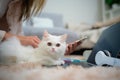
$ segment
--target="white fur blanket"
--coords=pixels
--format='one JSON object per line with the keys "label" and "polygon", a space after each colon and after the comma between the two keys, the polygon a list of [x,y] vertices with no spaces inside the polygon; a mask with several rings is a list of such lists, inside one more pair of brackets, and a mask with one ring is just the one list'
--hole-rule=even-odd
{"label": "white fur blanket", "polygon": [[46,68],[48,67],[43,67],[37,63],[23,63],[25,64],[21,64],[9,66],[0,66],[0,80],[120,80],[120,68],[116,67],[98,67],[84,68],[80,66],[71,66],[66,68],[58,67]]}

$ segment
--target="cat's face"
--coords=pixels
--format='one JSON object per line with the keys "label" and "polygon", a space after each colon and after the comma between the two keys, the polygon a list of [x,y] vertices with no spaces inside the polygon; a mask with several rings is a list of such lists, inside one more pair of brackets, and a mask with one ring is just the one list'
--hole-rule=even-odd
{"label": "cat's face", "polygon": [[47,50],[45,51],[51,54],[55,54],[60,55],[61,54],[62,56],[65,52],[66,48],[66,41],[67,35],[65,34],[66,35],[57,36],[49,34],[47,31],[45,31],[43,36],[42,43],[43,45],[44,43],[44,50]]}

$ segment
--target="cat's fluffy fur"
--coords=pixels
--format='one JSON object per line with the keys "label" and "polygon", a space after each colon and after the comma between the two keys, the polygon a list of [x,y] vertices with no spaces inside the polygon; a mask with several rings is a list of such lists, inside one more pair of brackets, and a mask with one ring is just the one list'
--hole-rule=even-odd
{"label": "cat's fluffy fur", "polygon": [[38,62],[42,64],[43,65],[57,65],[64,64],[64,61],[60,59],[62,58],[60,57],[63,57],[66,49],[66,40],[67,36],[66,34],[64,35],[57,36],[49,34],[47,31],[44,31],[44,34],[42,39],[39,45],[38,44],[38,48],[34,48],[30,46],[25,46],[21,45],[20,41],[15,37],[10,38],[2,43],[0,45],[0,58],[2,63],[10,64],[15,63],[30,62]]}
{"label": "cat's fluffy fur", "polygon": [[25,64],[21,64],[9,66],[1,66],[0,69],[0,80],[120,80],[120,68],[112,67],[100,67],[98,66],[99,67],[84,68],[80,66],[72,66],[65,68],[60,67],[56,67],[50,68],[42,67],[37,63],[38,64],[30,63],[23,63]]}

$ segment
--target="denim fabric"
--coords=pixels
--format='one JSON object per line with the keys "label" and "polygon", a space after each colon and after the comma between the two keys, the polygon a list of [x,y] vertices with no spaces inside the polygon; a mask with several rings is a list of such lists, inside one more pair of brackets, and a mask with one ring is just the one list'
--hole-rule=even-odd
{"label": "denim fabric", "polygon": [[112,57],[116,57],[120,50],[120,22],[118,23],[117,23],[111,26],[107,29],[104,31],[103,32],[100,37],[96,44],[95,45],[92,52],[87,61],[87,62],[91,63],[96,64],[95,61],[95,56],[98,51],[103,50],[108,50],[111,54]]}

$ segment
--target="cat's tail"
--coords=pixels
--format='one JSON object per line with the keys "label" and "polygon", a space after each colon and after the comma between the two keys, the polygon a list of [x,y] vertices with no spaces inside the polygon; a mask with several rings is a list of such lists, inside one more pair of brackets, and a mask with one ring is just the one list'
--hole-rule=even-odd
{"label": "cat's tail", "polygon": [[22,45],[21,44],[18,38],[14,37],[12,37],[8,39],[0,44],[0,59],[3,60],[6,58],[4,57],[8,57],[12,56],[13,57],[14,56],[19,58],[20,57],[24,57],[24,53],[25,54],[31,51],[32,49],[33,48],[29,48]]}

